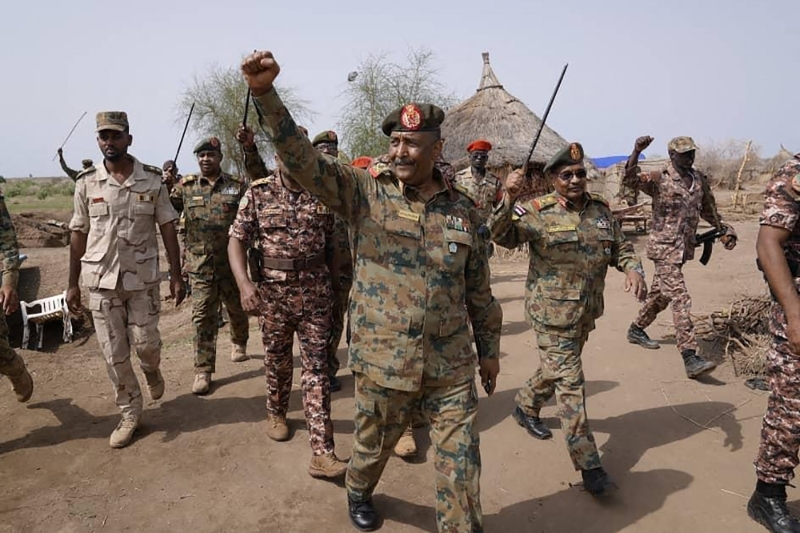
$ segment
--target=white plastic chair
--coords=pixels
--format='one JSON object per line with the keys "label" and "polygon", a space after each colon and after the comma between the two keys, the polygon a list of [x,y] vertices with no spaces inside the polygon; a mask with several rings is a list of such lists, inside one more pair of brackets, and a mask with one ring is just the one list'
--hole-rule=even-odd
{"label": "white plastic chair", "polygon": [[[63,324],[63,342],[71,342],[73,334],[72,326],[66,301],[66,292],[58,295],[29,302],[20,301],[20,307],[24,329],[22,344],[22,348],[28,348],[30,333],[30,323],[35,323],[37,331],[37,349],[41,350],[43,342],[43,327],[44,323],[60,319]],[[33,313],[29,311],[40,306],[40,311]]]}

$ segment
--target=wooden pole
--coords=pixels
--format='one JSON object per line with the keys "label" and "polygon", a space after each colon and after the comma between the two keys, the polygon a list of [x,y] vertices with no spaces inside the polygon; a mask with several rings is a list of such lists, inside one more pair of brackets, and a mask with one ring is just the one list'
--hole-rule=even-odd
{"label": "wooden pole", "polygon": [[734,209],[737,205],[739,200],[739,194],[741,183],[741,177],[747,161],[749,152],[751,146],[752,140],[748,141],[746,146],[745,151],[742,162],[738,171],[735,183],[733,201],[733,205]]}

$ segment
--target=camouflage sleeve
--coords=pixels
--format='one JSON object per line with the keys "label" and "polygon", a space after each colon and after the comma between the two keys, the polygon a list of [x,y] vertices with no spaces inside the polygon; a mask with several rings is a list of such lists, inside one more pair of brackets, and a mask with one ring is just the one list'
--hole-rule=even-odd
{"label": "camouflage sleeve", "polygon": [[90,227],[90,220],[88,214],[88,204],[86,192],[86,183],[85,178],[77,180],[74,193],[73,210],[73,214],[68,228],[72,231],[80,231],[81,233],[88,234]]}
{"label": "camouflage sleeve", "polygon": [[251,186],[245,193],[240,201],[236,216],[229,230],[229,236],[237,239],[250,248],[253,238],[257,236],[258,231],[257,210],[254,191]]}
{"label": "camouflage sleeve", "polygon": [[161,183],[155,204],[155,218],[158,225],[161,226],[165,224],[170,223],[178,219],[178,214],[172,205],[165,185]]}
{"label": "camouflage sleeve", "polygon": [[765,195],[765,205],[759,219],[759,224],[781,228],[792,233],[800,217],[800,194],[792,187],[794,176],[800,174],[800,163],[794,165],[790,163],[776,171],[766,188]]}
{"label": "camouflage sleeve", "polygon": [[[500,338],[502,326],[502,310],[500,305],[491,293],[489,261],[486,247],[482,245],[472,246],[467,262],[465,274],[466,298],[467,309],[473,329],[474,338],[479,358],[495,358],[500,356]],[[476,210],[471,210],[472,227],[477,229],[479,222]],[[475,244],[481,242],[476,232],[473,236]]]}
{"label": "camouflage sleeve", "polygon": [[728,234],[736,236],[736,234],[732,227],[724,222],[721,217],[717,208],[715,198],[711,189],[708,177],[701,173],[697,173],[699,178],[703,194],[700,216],[707,222],[717,229],[724,230]]}
{"label": "camouflage sleeve", "polygon": [[347,221],[352,223],[359,218],[359,210],[362,204],[361,199],[363,195],[372,195],[376,189],[375,181],[367,171],[344,164],[335,158],[321,154],[313,148],[309,139],[300,131],[274,88],[260,97],[254,97],[254,101],[263,114],[262,124],[274,146],[277,153],[293,178],[333,211]]}
{"label": "camouflage sleeve", "polygon": [[[625,173],[622,180],[621,186],[625,189],[633,191],[641,191],[650,196],[656,194],[658,187],[658,183],[660,180],[660,173],[657,175],[650,173],[643,173],[638,165],[633,169]],[[632,192],[628,192],[627,195],[632,195]]]}
{"label": "camouflage sleeve", "polygon": [[636,254],[632,243],[626,238],[619,222],[612,214],[609,209],[607,215],[612,222],[612,227],[614,242],[612,246],[612,251],[611,264],[616,267],[619,271],[625,272],[626,274],[632,270],[640,272],[644,278],[644,272],[641,260]]}
{"label": "camouflage sleeve", "polygon": [[184,189],[181,183],[176,183],[172,189],[169,193],[169,199],[174,209],[179,213],[183,212],[184,206]]}
{"label": "camouflage sleeve", "polygon": [[495,208],[493,213],[489,218],[486,223],[491,232],[492,240],[499,245],[509,249],[513,249],[534,239],[535,235],[528,231],[527,225],[521,222],[521,216],[525,214],[526,210],[521,204],[509,202],[506,196],[501,201]]}
{"label": "camouflage sleeve", "polygon": [[62,158],[60,162],[61,167],[68,177],[75,181],[79,172],[68,167],[66,163]]}
{"label": "camouflage sleeve", "polygon": [[15,229],[12,220],[5,203],[4,198],[0,194],[0,253],[2,256],[2,285],[16,288],[19,276],[19,249]]}
{"label": "camouflage sleeve", "polygon": [[257,149],[252,151],[243,150],[245,158],[245,170],[251,182],[270,175],[270,173],[265,164]]}

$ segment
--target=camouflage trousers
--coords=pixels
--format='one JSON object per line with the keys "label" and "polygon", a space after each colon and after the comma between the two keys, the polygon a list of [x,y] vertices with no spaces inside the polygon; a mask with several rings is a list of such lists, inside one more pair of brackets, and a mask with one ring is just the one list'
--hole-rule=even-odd
{"label": "camouflage trousers", "polygon": [[344,330],[345,320],[347,319],[350,297],[350,292],[352,285],[352,280],[342,280],[339,289],[334,293],[331,337],[328,346],[328,355],[329,375],[334,377],[337,373],[341,366],[337,356],[338,350]]}
{"label": "camouflage trousers", "polygon": [[0,311],[0,375],[15,377],[23,373],[25,369],[25,365],[21,356],[16,353],[9,343],[9,330],[6,319],[5,314]]}
{"label": "camouflage trousers", "polygon": [[541,409],[555,394],[562,429],[570,457],[576,470],[584,470],[601,466],[600,457],[593,436],[589,427],[585,406],[585,380],[582,368],[581,353],[588,336],[588,329],[577,337],[566,337],[537,331],[537,341],[541,363],[540,367],[519,391],[516,396],[516,403],[526,415],[538,417]]}
{"label": "camouflage trousers", "polygon": [[643,329],[650,325],[661,311],[665,310],[671,301],[677,348],[681,353],[685,350],[697,350],[697,345],[694,328],[690,315],[691,307],[691,298],[686,287],[681,264],[660,261],[656,261],[654,278],[646,301],[639,313],[634,324]]}
{"label": "camouflage trousers", "polygon": [[794,470],[798,464],[798,450],[800,446],[800,367],[800,355],[792,352],[785,338],[774,336],[771,348],[767,354],[767,372],[769,379],[771,392],[762,426],[760,446],[755,463],[757,478],[767,483],[788,484],[794,477]]}
{"label": "camouflage trousers", "polygon": [[158,324],[161,307],[159,285],[157,284],[143,290],[127,291],[120,288],[113,290],[98,289],[89,291],[89,309],[92,313],[98,341],[105,360],[107,372],[115,388],[115,402],[124,415],[138,415],[142,412],[143,402],[140,387],[131,362],[131,348],[135,351],[140,362],[141,369],[145,372],[154,372],[159,369],[162,344]]}
{"label": "camouflage trousers", "polygon": [[249,338],[249,327],[248,318],[241,305],[239,291],[232,277],[222,277],[209,279],[193,275],[192,280],[193,291],[192,300],[192,320],[195,331],[193,341],[195,358],[194,363],[195,373],[215,372],[217,335],[218,335],[220,311],[220,301],[224,304],[230,319],[230,328],[231,342],[236,345],[246,346]]}
{"label": "camouflage trousers", "polygon": [[413,392],[390,389],[380,386],[359,372],[355,380],[355,429],[352,457],[349,463],[345,483],[349,497],[355,501],[364,501],[371,497],[394,447],[409,423],[413,412],[420,411],[430,426],[431,439],[435,452],[434,457],[437,525],[440,532],[454,532],[477,533],[483,531],[479,481],[481,466],[479,439],[476,423],[478,401],[475,380],[471,379],[455,385],[436,387],[422,386],[421,390]]}
{"label": "camouflage trousers", "polygon": [[285,416],[288,410],[293,374],[293,337],[296,332],[300,342],[301,384],[304,413],[309,434],[310,445],[314,454],[319,455],[334,451],[334,438],[331,418],[330,387],[327,350],[331,326],[331,289],[329,284],[322,282],[307,286],[270,282],[259,283],[259,292],[263,303],[259,321],[265,353],[265,365],[267,392],[266,410],[272,415]]}

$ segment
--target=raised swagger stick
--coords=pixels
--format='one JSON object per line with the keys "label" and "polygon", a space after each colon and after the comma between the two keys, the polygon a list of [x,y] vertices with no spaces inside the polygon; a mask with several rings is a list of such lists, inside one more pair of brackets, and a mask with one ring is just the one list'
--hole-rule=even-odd
{"label": "raised swagger stick", "polygon": [[[63,148],[70,137],[75,130],[77,126],[81,121],[82,119],[87,113],[85,110],[83,113],[76,122],[63,142],[59,149],[63,149]],[[58,154],[58,152],[52,159],[54,162]]]}
{"label": "raised swagger stick", "polygon": [[174,159],[176,166],[177,164],[178,156],[180,152],[185,135],[192,116],[195,105],[195,103],[192,103],[185,125],[178,147]]}
{"label": "raised swagger stick", "polygon": [[542,117],[541,121],[526,158],[522,167],[524,174],[527,174],[528,166],[529,163],[544,127],[548,116],[555,98],[559,90],[569,64],[565,64],[553,93]]}

